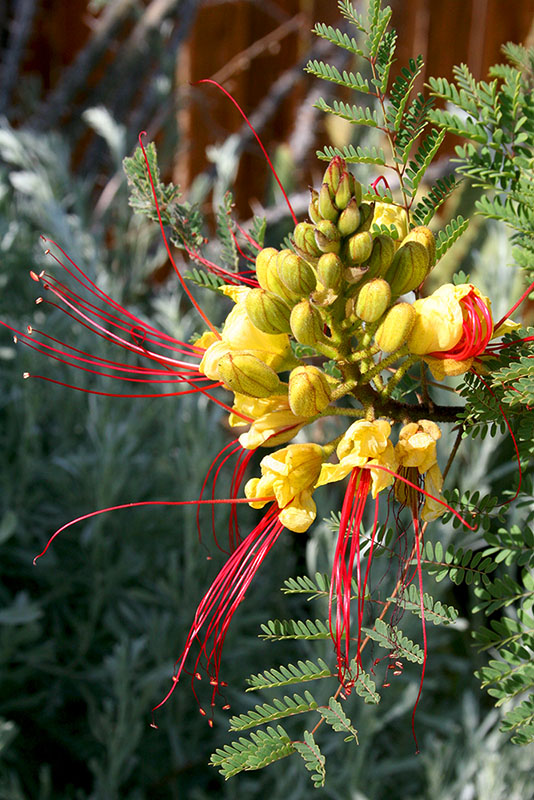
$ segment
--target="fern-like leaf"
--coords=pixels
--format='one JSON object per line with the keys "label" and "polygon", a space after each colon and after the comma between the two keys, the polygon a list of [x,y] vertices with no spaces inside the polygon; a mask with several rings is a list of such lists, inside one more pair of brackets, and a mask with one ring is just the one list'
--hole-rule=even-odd
{"label": "fern-like leaf", "polygon": [[440,230],[436,239],[436,260],[439,260],[461,236],[467,229],[469,224],[469,220],[463,218],[460,214],[448,222],[444,228]]}
{"label": "fern-like leaf", "polygon": [[377,618],[374,629],[366,628],[362,627],[362,631],[382,647],[399,655],[399,656],[415,663],[422,664],[424,659],[424,653],[418,644],[413,642],[407,637],[395,626],[391,626]]}
{"label": "fern-like leaf", "polygon": [[[446,605],[437,600],[435,600],[428,594],[424,592],[423,597],[424,617],[426,621],[431,622],[436,625],[453,623],[458,617],[458,611],[452,606]],[[393,602],[401,608],[411,612],[421,617],[421,609],[419,589],[413,583],[409,587],[408,592],[403,595],[389,598],[389,601]]]}
{"label": "fern-like leaf", "polygon": [[246,691],[248,692],[263,689],[268,689],[325,678],[334,676],[331,669],[320,657],[316,662],[310,660],[302,661],[298,661],[296,665],[291,664],[283,665],[249,677],[246,682],[250,684]]}
{"label": "fern-like leaf", "polygon": [[259,638],[276,641],[288,639],[304,639],[309,640],[330,638],[330,634],[328,626],[317,618],[315,621],[309,620],[269,620],[267,623],[261,624],[262,633]]}
{"label": "fern-like leaf", "polygon": [[288,717],[308,712],[318,708],[318,704],[309,691],[304,691],[304,698],[297,694],[293,695],[293,697],[285,696],[281,699],[275,697],[272,702],[260,705],[256,705],[254,709],[245,714],[231,717],[229,721],[231,731],[239,731],[254,727]]}
{"label": "fern-like leaf", "polygon": [[294,749],[300,754],[304,761],[307,770],[312,772],[311,778],[315,788],[323,787],[326,779],[325,760],[311,732],[305,730],[304,735],[304,742],[295,741],[293,744]]}
{"label": "fern-like leaf", "polygon": [[345,741],[354,741],[358,743],[357,731],[353,726],[351,721],[346,714],[341,704],[337,701],[335,697],[331,697],[328,706],[322,706],[317,709],[325,721],[332,727],[334,731],[346,733]]}

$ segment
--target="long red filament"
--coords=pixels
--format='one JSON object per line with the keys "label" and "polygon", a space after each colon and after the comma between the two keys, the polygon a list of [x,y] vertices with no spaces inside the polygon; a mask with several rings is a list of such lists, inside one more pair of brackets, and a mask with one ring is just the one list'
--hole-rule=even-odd
{"label": "long red filament", "polygon": [[422,693],[427,657],[427,643],[424,606],[423,586],[421,562],[421,535],[418,518],[413,514],[413,521],[415,536],[415,546],[417,562],[417,571],[419,586],[420,606],[420,610],[422,622],[423,648],[424,655],[419,688],[417,697],[412,712],[412,732],[416,747],[416,753],[419,753],[419,748],[415,730],[415,716],[418,704]]}
{"label": "long red filament", "polygon": [[163,241],[170,261],[184,291],[192,304],[207,325],[210,330],[220,339],[220,334],[197,303],[189,289],[176,264],[171,251],[165,232],[154,182],[147,154],[142,139],[146,134],[146,130],[139,133],[138,141],[142,151],[146,166],[153,197],[158,218]]}
{"label": "long red filament", "polygon": [[255,137],[270,168],[274,177],[277,182],[285,200],[295,225],[297,225],[298,221],[287,195],[269,156],[257,132],[253,127],[244,111],[232,96],[222,85],[211,79],[203,79],[195,83],[201,84],[205,83],[214,85],[230,99],[241,115]]}
{"label": "long red filament", "polygon": [[529,286],[516,303],[506,313],[495,325],[495,330],[497,330],[514,312],[524,301],[534,289],[534,282],[529,285]]}

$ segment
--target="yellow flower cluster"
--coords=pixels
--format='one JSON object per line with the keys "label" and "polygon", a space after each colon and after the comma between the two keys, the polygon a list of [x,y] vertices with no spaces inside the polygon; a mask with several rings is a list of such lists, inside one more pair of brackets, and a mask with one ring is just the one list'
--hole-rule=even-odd
{"label": "yellow flower cluster", "polygon": [[[371,473],[371,493],[373,498],[396,482],[404,486],[398,476],[403,474],[403,468],[415,468],[424,479],[424,489],[431,497],[426,496],[421,515],[423,520],[437,519],[443,512],[443,505],[439,502],[443,480],[437,463],[436,444],[442,433],[434,422],[427,420],[407,424],[400,431],[398,444],[394,447],[390,440],[391,426],[386,419],[371,421],[359,420],[352,424],[340,440],[336,449],[337,463],[327,462],[325,449],[315,444],[294,444],[265,457],[261,461],[261,478],[253,478],[246,484],[245,493],[254,508],[261,508],[273,498],[280,509],[279,518],[286,528],[296,532],[305,532],[315,519],[316,509],[312,496],[314,490],[324,485],[342,480],[356,467],[369,469]],[[405,494],[399,493],[399,499],[404,501]],[[264,498],[257,502],[253,498]]]}

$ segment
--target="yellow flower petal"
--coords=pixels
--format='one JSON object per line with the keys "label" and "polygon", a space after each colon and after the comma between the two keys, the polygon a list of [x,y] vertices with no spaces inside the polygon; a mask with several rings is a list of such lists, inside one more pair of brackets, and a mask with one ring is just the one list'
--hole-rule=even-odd
{"label": "yellow flower petal", "polygon": [[425,476],[424,490],[434,497],[426,497],[421,513],[421,517],[423,521],[432,521],[438,519],[446,510],[445,506],[437,502],[434,498],[442,498],[441,492],[443,485],[443,476],[436,462],[428,471]]}
{"label": "yellow flower petal", "polygon": [[281,510],[279,517],[280,522],[288,529],[294,532],[303,532],[307,530],[314,521],[316,517],[316,505],[310,492],[304,491],[293,500],[288,506]]}

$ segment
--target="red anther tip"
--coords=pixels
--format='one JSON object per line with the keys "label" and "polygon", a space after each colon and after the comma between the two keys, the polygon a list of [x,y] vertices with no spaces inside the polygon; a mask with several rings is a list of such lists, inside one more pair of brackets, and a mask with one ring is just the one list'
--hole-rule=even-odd
{"label": "red anther tip", "polygon": [[175,683],[177,683],[179,681],[179,677],[175,675],[175,676],[172,677],[172,681]]}
{"label": "red anther tip", "polygon": [[30,373],[28,372],[24,372],[22,377],[26,380],[27,379],[31,377]]}
{"label": "red anther tip", "polygon": [[209,684],[212,686],[218,686],[218,681],[215,679],[210,679]]}
{"label": "red anther tip", "polygon": [[221,687],[227,687],[228,685],[228,683],[223,681],[221,681],[220,684]]}
{"label": "red anther tip", "polygon": [[[40,279],[38,275],[32,270],[30,270],[30,275],[31,279],[37,282],[39,282]],[[49,252],[48,250],[47,252]]]}
{"label": "red anther tip", "polygon": [[28,334],[32,334],[33,330],[32,326],[30,325],[28,325],[27,328],[27,332]]}
{"label": "red anther tip", "polygon": [[231,708],[230,704],[225,704],[227,705],[222,706],[222,710],[226,710],[225,711],[230,709]]}
{"label": "red anther tip", "polygon": [[210,728],[213,728],[213,724],[214,724],[212,719],[209,719],[208,722],[208,726],[209,724]]}
{"label": "red anther tip", "polygon": [[36,297],[35,304],[37,305],[42,304],[40,303],[44,302],[42,297],[38,297],[37,299]]}
{"label": "red anther tip", "polygon": [[386,683],[382,684],[383,688],[385,688],[390,687],[390,683]]}
{"label": "red anther tip", "polygon": [[201,677],[201,674],[198,672],[196,673],[195,674],[195,679],[199,680],[203,679]]}
{"label": "red anther tip", "polygon": [[18,342],[18,338],[17,336],[13,336],[13,341],[16,345]]}
{"label": "red anther tip", "polygon": [[150,727],[154,729],[158,729],[158,725],[156,723],[152,722],[150,723]]}
{"label": "red anther tip", "polygon": [[206,716],[206,711],[204,709],[200,708],[199,707],[199,712],[202,716]]}
{"label": "red anther tip", "polygon": [[212,556],[207,556],[206,559],[207,560],[209,561],[212,560]]}
{"label": "red anther tip", "polygon": [[39,556],[36,556],[32,561],[33,566],[36,566]]}

